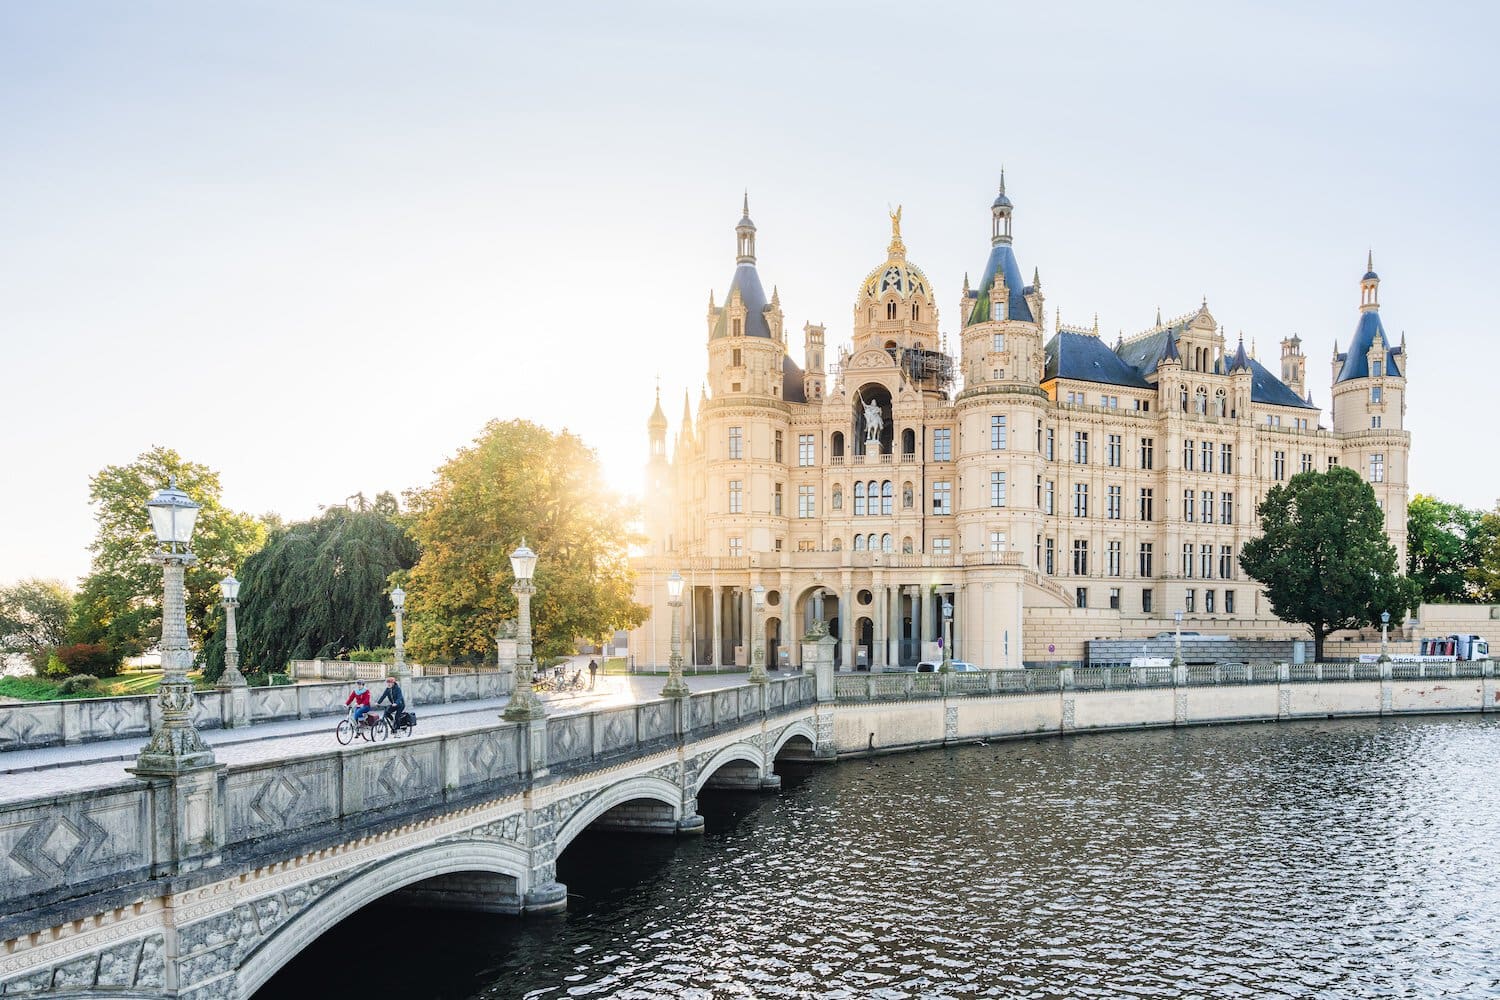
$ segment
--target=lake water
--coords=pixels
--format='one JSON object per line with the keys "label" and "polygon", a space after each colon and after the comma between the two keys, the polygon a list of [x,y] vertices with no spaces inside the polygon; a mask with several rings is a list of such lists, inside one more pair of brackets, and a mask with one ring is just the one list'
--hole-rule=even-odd
{"label": "lake water", "polygon": [[698,840],[587,834],[559,858],[559,877],[571,890],[566,914],[525,919],[367,907],[324,936],[261,991],[263,998],[346,989],[358,965],[388,961],[398,968],[396,996],[416,998],[523,997],[721,998],[1200,997],[1500,997],[1500,719],[1447,717],[1244,726],[1094,735],[920,752],[819,766],[786,778],[783,791],[765,796],[707,792],[699,799],[708,834]]}

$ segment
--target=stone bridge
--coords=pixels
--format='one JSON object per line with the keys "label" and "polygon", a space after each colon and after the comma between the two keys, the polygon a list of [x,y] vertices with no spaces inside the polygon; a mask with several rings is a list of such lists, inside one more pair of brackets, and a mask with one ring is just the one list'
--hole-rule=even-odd
{"label": "stone bridge", "polygon": [[0,996],[247,998],[313,939],[363,905],[393,892],[417,904],[515,913],[563,908],[567,891],[555,878],[557,856],[586,828],[683,833],[702,831],[696,797],[705,787],[774,788],[776,759],[833,757],[831,715],[819,723],[813,676],[799,676],[612,709],[321,753],[251,766],[207,768],[175,779],[136,780],[122,771],[120,783],[36,800],[0,804]]}

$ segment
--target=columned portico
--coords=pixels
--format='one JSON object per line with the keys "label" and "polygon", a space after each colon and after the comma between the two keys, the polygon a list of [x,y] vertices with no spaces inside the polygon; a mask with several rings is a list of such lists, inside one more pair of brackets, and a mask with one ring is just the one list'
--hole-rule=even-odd
{"label": "columned portico", "polygon": [[712,644],[710,665],[716,669],[722,666],[721,652],[723,647],[722,589],[715,584],[711,587],[712,601]]}

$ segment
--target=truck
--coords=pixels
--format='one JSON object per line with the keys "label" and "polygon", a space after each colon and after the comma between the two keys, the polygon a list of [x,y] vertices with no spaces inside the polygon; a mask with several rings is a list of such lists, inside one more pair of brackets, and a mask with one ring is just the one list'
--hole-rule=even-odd
{"label": "truck", "polygon": [[[1390,659],[1395,662],[1409,663],[1470,661],[1489,658],[1488,641],[1482,636],[1470,634],[1466,635],[1451,634],[1443,637],[1423,638],[1420,642],[1418,654],[1391,654]],[[1376,654],[1364,654],[1359,657],[1361,662],[1377,662],[1379,658]]]}

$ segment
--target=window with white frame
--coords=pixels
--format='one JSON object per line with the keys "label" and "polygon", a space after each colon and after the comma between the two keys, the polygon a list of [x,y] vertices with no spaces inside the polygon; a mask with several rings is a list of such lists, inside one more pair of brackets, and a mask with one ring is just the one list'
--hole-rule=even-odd
{"label": "window with white frame", "polygon": [[935,428],[933,432],[933,461],[944,462],[951,461],[952,456],[951,439],[952,432],[950,428]]}
{"label": "window with white frame", "polygon": [[1284,480],[1286,473],[1286,460],[1284,451],[1276,450],[1273,454],[1273,478],[1278,481]]}
{"label": "window with white frame", "polygon": [[991,488],[990,507],[995,508],[1006,507],[1006,495],[1007,491],[1006,472],[1002,471],[991,471]]}
{"label": "window with white frame", "polygon": [[734,479],[736,480],[729,480],[728,487],[728,509],[730,513],[738,513],[742,512],[742,501],[743,497],[742,486],[742,480]]}
{"label": "window with white frame", "polygon": [[952,486],[951,481],[945,480],[939,480],[933,482],[932,499],[932,514],[937,515],[946,515],[951,514]]}
{"label": "window with white frame", "polygon": [[814,466],[816,460],[815,435],[811,434],[798,434],[798,465],[804,467]]}
{"label": "window with white frame", "polygon": [[1214,494],[1212,490],[1205,490],[1200,492],[1200,509],[1201,519],[1203,523],[1213,523]]}
{"label": "window with white frame", "polygon": [[1371,429],[1382,429],[1382,416],[1377,414],[1371,416]]}
{"label": "window with white frame", "polygon": [[856,481],[853,486],[854,498],[854,505],[853,514],[856,516],[863,516],[866,512],[865,484],[861,481]]}
{"label": "window with white frame", "polygon": [[1075,464],[1088,464],[1089,433],[1075,431],[1073,439],[1073,460]]}
{"label": "window with white frame", "polygon": [[1373,386],[1370,390],[1370,400],[1371,404],[1379,404],[1383,402],[1383,392],[1381,386]]}
{"label": "window with white frame", "polygon": [[1219,470],[1221,474],[1233,474],[1233,445],[1229,443],[1222,443],[1220,446],[1220,466]]}
{"label": "window with white frame", "polygon": [[1139,520],[1144,521],[1154,521],[1154,488],[1141,488],[1139,499]]}
{"label": "window with white frame", "polygon": [[1207,589],[1204,595],[1204,612],[1207,614],[1213,614],[1215,611],[1215,591],[1211,589]]}
{"label": "window with white frame", "polygon": [[781,516],[783,512],[783,483],[775,483],[773,489],[773,499],[772,512],[773,516]]}
{"label": "window with white frame", "polygon": [[1055,485],[1053,481],[1046,481],[1045,484],[1043,498],[1043,513],[1050,515],[1055,513]]}
{"label": "window with white frame", "polygon": [[1221,492],[1220,497],[1220,523],[1228,525],[1234,524],[1234,496],[1233,492]]}
{"label": "window with white frame", "polygon": [[992,341],[992,351],[996,353],[1005,351],[1005,337],[1003,333],[994,333]]}
{"label": "window with white frame", "polygon": [[1003,415],[991,415],[991,450],[1002,450],[1007,448],[1007,417]]}
{"label": "window with white frame", "polygon": [[812,485],[800,485],[798,489],[798,518],[811,518],[816,516],[816,487]]}
{"label": "window with white frame", "polygon": [[734,557],[740,557],[743,553],[743,539],[737,536],[733,536],[728,539],[729,556]]}
{"label": "window with white frame", "polygon": [[743,455],[743,427],[733,426],[728,428],[728,458],[733,459],[741,459]]}
{"label": "window with white frame", "polygon": [[1107,563],[1106,568],[1109,576],[1116,577],[1121,576],[1122,552],[1122,541],[1115,540],[1108,542],[1106,551]]}
{"label": "window with white frame", "polygon": [[1370,457],[1370,481],[1376,483],[1384,482],[1385,478],[1385,465],[1383,453],[1372,453]]}
{"label": "window with white frame", "polygon": [[1122,519],[1122,505],[1123,487],[1116,485],[1107,486],[1107,495],[1106,499],[1108,519]]}
{"label": "window with white frame", "polygon": [[1184,543],[1182,547],[1181,570],[1181,575],[1186,578],[1190,578],[1194,575],[1195,555],[1193,543]]}
{"label": "window with white frame", "polygon": [[881,496],[880,507],[882,515],[888,516],[893,513],[894,497],[894,483],[888,480],[881,483]]}
{"label": "window with white frame", "polygon": [[1153,577],[1154,543],[1144,542],[1139,544],[1139,558],[1138,575],[1145,578]]}
{"label": "window with white frame", "polygon": [[1213,556],[1214,550],[1212,544],[1204,544],[1200,546],[1200,575],[1207,580],[1213,578]]}
{"label": "window with white frame", "polygon": [[1055,428],[1048,427],[1045,432],[1044,457],[1048,462],[1054,460],[1055,454]]}
{"label": "window with white frame", "polygon": [[1075,483],[1073,491],[1073,517],[1082,518],[1088,516],[1088,486],[1084,483]]}
{"label": "window with white frame", "polygon": [[1213,447],[1212,442],[1205,440],[1201,442],[1201,452],[1200,469],[1204,472],[1212,472],[1213,468]]}
{"label": "window with white frame", "polygon": [[1072,550],[1072,573],[1076,576],[1088,576],[1088,540],[1079,539],[1073,541]]}
{"label": "window with white frame", "polygon": [[1185,591],[1184,604],[1184,610],[1188,613],[1196,613],[1196,591],[1190,588]]}
{"label": "window with white frame", "polygon": [[1184,490],[1182,506],[1182,520],[1185,522],[1193,522],[1195,519],[1195,498],[1196,494],[1192,489]]}
{"label": "window with white frame", "polygon": [[1220,545],[1219,568],[1219,578],[1228,580],[1233,578],[1233,550],[1232,546],[1226,545]]}
{"label": "window with white frame", "polygon": [[1193,471],[1195,466],[1195,445],[1192,439],[1184,439],[1183,462],[1183,469],[1187,471]]}
{"label": "window with white frame", "polygon": [[1045,549],[1044,562],[1045,572],[1050,575],[1055,575],[1055,540],[1051,537],[1045,538]]}
{"label": "window with white frame", "polygon": [[1122,436],[1117,434],[1109,434],[1107,440],[1107,465],[1111,467],[1121,467],[1123,450]]}
{"label": "window with white frame", "polygon": [[991,531],[989,537],[989,551],[993,554],[998,554],[1007,551],[1006,540],[1006,534],[1002,531]]}
{"label": "window with white frame", "polygon": [[1302,453],[1300,471],[1305,472],[1313,471],[1314,466],[1313,455],[1309,453]]}
{"label": "window with white frame", "polygon": [[1109,590],[1109,608],[1115,610],[1119,610],[1121,605],[1120,592],[1120,588],[1116,587]]}
{"label": "window with white frame", "polygon": [[952,551],[952,539],[949,537],[936,537],[933,541],[933,550],[934,554],[944,556],[951,555]]}
{"label": "window with white frame", "polygon": [[1234,602],[1235,592],[1232,590],[1225,590],[1223,597],[1223,609],[1225,614],[1233,614],[1235,610],[1235,600]]}
{"label": "window with white frame", "polygon": [[1141,470],[1149,470],[1153,469],[1154,455],[1154,439],[1147,437],[1141,439],[1139,452],[1140,466]]}

